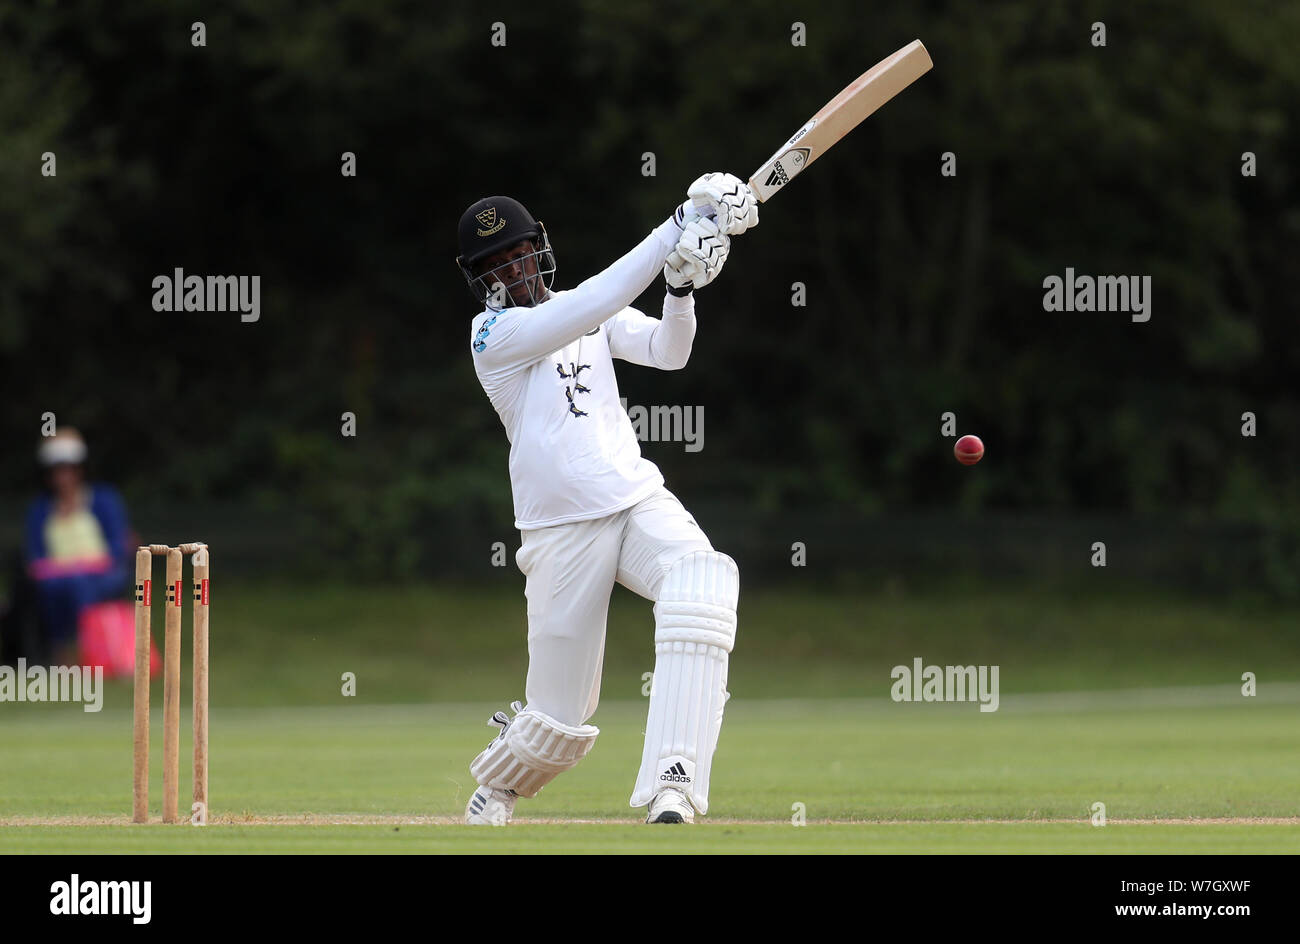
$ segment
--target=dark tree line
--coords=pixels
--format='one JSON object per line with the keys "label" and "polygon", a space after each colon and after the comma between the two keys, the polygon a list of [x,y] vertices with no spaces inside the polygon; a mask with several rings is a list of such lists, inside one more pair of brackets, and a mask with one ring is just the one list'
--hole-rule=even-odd
{"label": "dark tree line", "polygon": [[[745,176],[820,104],[866,66],[914,37],[924,38],[937,67],[762,210],[762,226],[737,242],[724,278],[699,296],[700,330],[691,367],[671,376],[626,366],[622,389],[631,402],[704,405],[705,451],[646,447],[683,495],[773,509],[840,507],[860,512],[933,507],[1173,514],[1254,522],[1293,535],[1299,521],[1296,277],[1300,6],[1282,3],[965,3],[874,5],[827,3],[690,4],[691,19],[651,0],[511,4],[489,12],[477,4],[102,3],[8,3],[0,13],[0,364],[4,382],[4,477],[16,498],[27,486],[39,415],[48,410],[91,434],[98,462],[136,496],[217,499],[298,511],[340,548],[371,534],[370,555],[414,530],[509,519],[504,436],[471,371],[466,333],[473,306],[453,266],[455,219],[484,193],[511,192],[548,224],[566,286],[600,269],[665,217],[695,175],[719,167]],[[255,325],[221,313],[154,313],[149,280],[178,266],[195,273],[261,275],[263,315]],[[1042,278],[1066,270],[1152,276],[1152,321],[1134,325],[1122,314],[1044,313]],[[945,410],[986,440],[990,454],[976,474],[958,478],[938,425]],[[338,435],[344,410],[359,418],[355,441]],[[57,154],[58,177],[39,175],[44,151]],[[357,154],[357,177],[340,176],[342,152]],[[1259,436],[1241,437],[1243,412],[1257,414]],[[192,21],[205,21],[207,47],[191,46]],[[807,46],[790,45],[793,20],[807,24]],[[506,23],[507,46],[490,45],[492,21]],[[1107,46],[1091,45],[1091,22],[1106,22]],[[807,307],[791,307],[792,283],[806,284]],[[641,177],[643,153],[655,153],[656,176]],[[1256,155],[1256,176],[1241,175],[1243,152]],[[944,153],[955,155],[956,176],[939,174]],[[640,304],[656,312],[657,287]]]}

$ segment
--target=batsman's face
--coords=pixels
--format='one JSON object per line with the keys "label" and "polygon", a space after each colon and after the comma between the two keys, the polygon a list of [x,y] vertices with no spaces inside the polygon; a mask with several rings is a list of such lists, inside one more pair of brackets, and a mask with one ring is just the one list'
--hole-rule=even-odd
{"label": "batsman's face", "polygon": [[502,283],[516,306],[529,306],[543,294],[534,253],[535,248],[531,240],[524,240],[487,258],[480,264],[480,272],[488,286],[498,281]]}

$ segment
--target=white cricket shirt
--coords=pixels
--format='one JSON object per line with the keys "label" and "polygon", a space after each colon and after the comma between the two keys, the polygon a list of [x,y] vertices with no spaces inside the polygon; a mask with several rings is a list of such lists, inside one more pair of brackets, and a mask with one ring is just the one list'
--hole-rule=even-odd
{"label": "white cricket shirt", "polygon": [[571,290],[555,293],[537,307],[510,307],[500,312],[484,311],[472,320],[469,345],[479,381],[502,422],[511,446],[509,464],[517,529],[530,530],[606,516],[634,505],[664,483],[659,468],[642,456],[633,427],[621,404],[612,358],[668,370],[682,368],[689,357],[696,327],[693,297],[665,296],[662,321],[628,306],[657,278],[682,231],[670,218],[610,267]]}

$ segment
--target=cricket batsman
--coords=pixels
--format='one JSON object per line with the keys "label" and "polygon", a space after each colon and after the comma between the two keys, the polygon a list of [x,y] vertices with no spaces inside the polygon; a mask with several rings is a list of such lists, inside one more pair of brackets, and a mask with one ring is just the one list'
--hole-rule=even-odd
{"label": "cricket batsman", "polygon": [[[459,267],[482,311],[471,320],[470,352],[478,379],[505,428],[516,526],[522,534],[516,561],[526,580],[529,661],[524,702],[512,702],[513,718],[498,710],[490,721],[502,730],[469,766],[477,784],[465,813],[467,824],[506,825],[519,798],[534,797],[547,783],[582,761],[600,732],[588,722],[598,705],[609,601],[615,581],[654,603],[656,656],[642,759],[629,804],[647,808],[647,823],[683,823],[707,812],[711,763],[728,698],[727,671],[737,625],[738,571],[733,559],[717,551],[665,482],[657,467],[642,456],[630,421],[620,402],[614,358],[669,371],[686,365],[696,331],[693,292],[715,280],[730,252],[730,237],[758,224],[757,200],[744,183],[730,174],[710,173],[691,183],[684,203],[642,241],[603,271],[569,290],[552,290],[557,263],[544,226],[516,200],[502,196],[483,198],[468,208],[459,221]],[[661,319],[629,306],[661,273],[667,283]]]}

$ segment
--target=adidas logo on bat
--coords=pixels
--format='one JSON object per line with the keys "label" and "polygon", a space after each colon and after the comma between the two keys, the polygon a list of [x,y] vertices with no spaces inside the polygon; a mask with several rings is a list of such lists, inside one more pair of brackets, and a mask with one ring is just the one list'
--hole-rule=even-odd
{"label": "adidas logo on bat", "polygon": [[[780,158],[773,162],[773,168],[765,182],[765,186],[770,187],[782,186],[789,182],[790,173],[796,173],[804,167],[809,160],[811,152],[810,148],[795,148],[783,153]],[[788,163],[790,170],[785,167],[782,162]]]}

